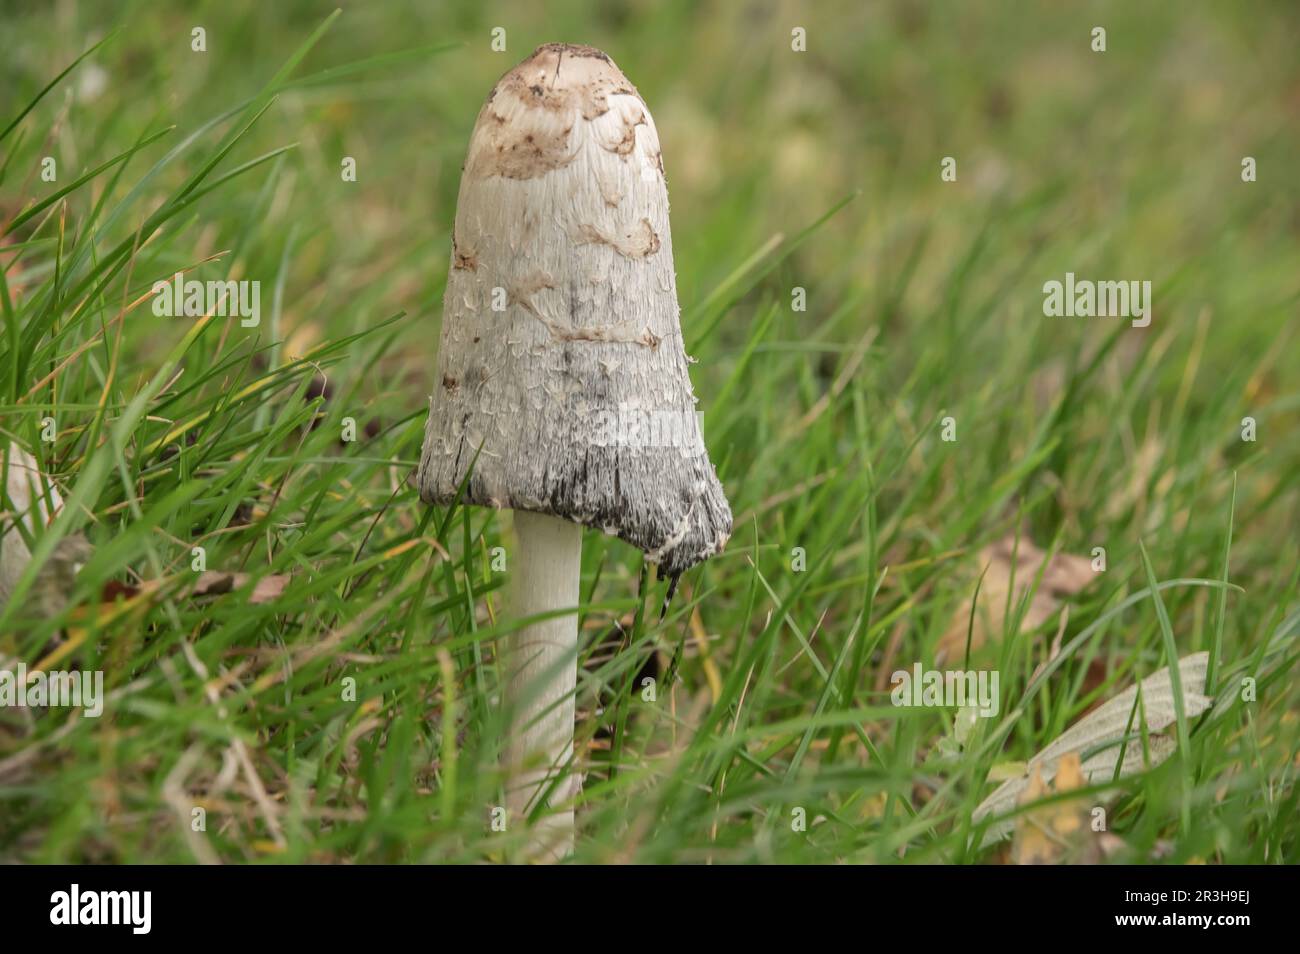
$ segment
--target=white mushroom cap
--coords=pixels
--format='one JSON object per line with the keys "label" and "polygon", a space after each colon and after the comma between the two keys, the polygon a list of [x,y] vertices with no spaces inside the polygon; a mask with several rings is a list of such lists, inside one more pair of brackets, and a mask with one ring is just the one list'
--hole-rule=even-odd
{"label": "white mushroom cap", "polygon": [[722,549],[731,531],[732,515],[700,434],[679,321],[666,186],[657,130],[642,97],[607,55],[590,47],[548,43],[501,78],[478,115],[461,180],[437,372],[418,478],[424,501],[449,505],[473,465],[464,498],[470,503],[545,513],[610,532],[645,551],[668,574],[676,574]]}

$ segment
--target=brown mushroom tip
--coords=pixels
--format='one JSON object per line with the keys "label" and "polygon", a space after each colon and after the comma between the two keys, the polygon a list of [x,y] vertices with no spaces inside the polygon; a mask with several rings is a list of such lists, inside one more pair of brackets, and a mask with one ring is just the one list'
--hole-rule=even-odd
{"label": "brown mushroom tip", "polygon": [[558,42],[552,42],[537,46],[529,60],[535,60],[544,54],[551,54],[582,58],[593,58],[601,60],[608,64],[613,65],[609,56],[600,49],[587,45]]}
{"label": "brown mushroom tip", "polygon": [[563,43],[548,43],[538,47],[531,55],[503,75],[488,98],[488,103],[497,102],[509,109],[511,103],[521,108],[563,112],[576,106],[589,119],[606,111],[606,97],[616,94],[639,96],[633,85],[608,55],[594,47]]}

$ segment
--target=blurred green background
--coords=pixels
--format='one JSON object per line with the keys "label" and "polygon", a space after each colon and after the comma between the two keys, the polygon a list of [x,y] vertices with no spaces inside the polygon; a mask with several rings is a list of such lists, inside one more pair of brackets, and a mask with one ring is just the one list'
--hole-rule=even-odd
{"label": "blurred green background", "polygon": [[[458,43],[448,53],[419,57],[321,89],[282,97],[248,142],[249,152],[297,141],[288,182],[277,191],[269,225],[295,224],[299,234],[285,296],[284,322],[358,325],[385,308],[434,313],[461,163],[478,108],[498,77],[543,41],[596,44],[618,62],[651,106],[664,141],[684,302],[697,300],[772,234],[796,232],[850,192],[862,196],[790,261],[788,280],[812,288],[823,306],[859,289],[881,300],[922,234],[929,240],[896,322],[910,329],[930,310],[943,312],[952,271],[971,267],[967,294],[978,300],[999,291],[968,345],[972,366],[1028,337],[1049,336],[1063,352],[1099,338],[1093,325],[1040,320],[1041,282],[1064,273],[1151,279],[1157,286],[1160,329],[1190,331],[1201,305],[1242,344],[1265,349],[1294,302],[1299,188],[1294,172],[1300,103],[1296,10],[1291,3],[1175,4],[927,3],[898,1],[866,3],[343,3],[344,17],[313,51],[303,69],[312,71],[425,44]],[[7,3],[0,70],[7,105],[21,104],[95,39],[120,24],[123,33],[45,109],[67,113],[50,151],[68,167],[127,148],[142,127],[175,122],[179,135],[258,89],[297,42],[336,7],[329,3],[243,4],[62,3]],[[257,199],[251,191],[203,212],[209,248]],[[274,271],[281,248],[241,248],[248,274]],[[994,253],[967,265],[969,233],[980,228]],[[1240,159],[1255,156],[1261,181],[1254,188],[1240,183]],[[358,160],[359,182],[343,184],[337,169],[345,154]],[[958,182],[941,183],[938,164],[945,155],[958,159]],[[1108,51],[1092,53],[1089,32],[1097,24],[1108,30]],[[208,30],[208,53],[190,52],[192,27]],[[807,29],[807,53],[791,52],[790,30]],[[506,29],[507,52],[491,51],[491,30]],[[723,336],[744,340],[742,322],[722,327]],[[10,190],[25,170],[11,169]]]}

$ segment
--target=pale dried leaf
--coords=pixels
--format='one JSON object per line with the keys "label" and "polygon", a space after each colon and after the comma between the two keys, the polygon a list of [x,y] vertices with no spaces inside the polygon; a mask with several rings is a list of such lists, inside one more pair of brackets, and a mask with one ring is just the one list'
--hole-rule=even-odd
{"label": "pale dried leaf", "polygon": [[[1086,715],[1035,756],[1035,760],[1049,760],[1069,751],[1079,751],[1122,738],[1129,727],[1136,732],[1141,722],[1133,710],[1139,686],[1132,686]],[[1148,733],[1160,732],[1175,721],[1174,695],[1168,666],[1148,677],[1140,683]],[[1190,719],[1202,714],[1214,700],[1204,694],[1208,663],[1208,651],[1186,656],[1178,662],[1186,715]]]}
{"label": "pale dried leaf", "polygon": [[[1061,862],[1068,853],[1075,854],[1078,847],[1078,834],[1086,829],[1087,806],[1076,799],[1051,802],[1017,816],[1011,857],[1015,864],[1051,864]],[[1083,787],[1086,783],[1077,753],[1069,753],[1061,758],[1051,786],[1043,780],[1041,766],[1034,766],[1027,788],[1019,800],[1020,805],[1031,805],[1052,794],[1059,794]]]}
{"label": "pale dried leaf", "polygon": [[[1117,746],[1105,750],[1082,762],[1080,768],[1089,785],[1103,784],[1115,777],[1115,767],[1122,747],[1124,751],[1124,762],[1118,776],[1122,779],[1155,766],[1166,760],[1177,749],[1175,740],[1165,735],[1151,735],[1149,739],[1149,751],[1145,754],[1141,742],[1134,742],[1125,747]],[[1023,776],[1005,782],[981,803],[971,818],[977,823],[986,817],[1006,814],[1018,804],[1028,785],[1029,779]],[[1014,818],[991,823],[980,846],[985,847],[1004,838],[1014,830]],[[1059,763],[1058,762],[1030,763],[1047,779],[1054,779]]]}
{"label": "pale dried leaf", "polygon": [[[1095,577],[1089,559],[1061,552],[1051,556],[1026,539],[1009,534],[1001,540],[978,551],[978,565],[984,572],[979,588],[973,623],[971,619],[971,600],[963,601],[955,612],[936,650],[937,659],[956,658],[964,654],[969,626],[972,652],[1003,633],[1007,619],[1008,606],[1013,615],[1042,572],[1042,576],[1021,618],[1020,631],[1031,631],[1054,617],[1068,598],[1084,589]],[[975,583],[970,583],[973,600]]]}
{"label": "pale dried leaf", "polygon": [[[1028,761],[1024,774],[1006,781],[982,802],[972,815],[974,822],[1005,814],[1019,802],[1036,770],[1048,781],[1055,777],[1063,756],[1074,754],[1079,756],[1100,746],[1107,746],[1082,762],[1081,770],[1089,785],[1101,784],[1114,778],[1122,750],[1123,761],[1118,777],[1125,777],[1160,763],[1176,749],[1175,740],[1157,734],[1175,721],[1170,671],[1166,667],[1140,682],[1150,750],[1144,753],[1142,742],[1136,738],[1125,745],[1115,744],[1129,733],[1140,733],[1140,715],[1133,710],[1139,686],[1129,688],[1082,718]],[[1179,663],[1186,717],[1190,720],[1207,710],[1214,700],[1204,694],[1209,653],[1201,652],[1184,657]],[[1012,830],[1014,823],[1009,820],[990,825],[984,840],[985,845],[1004,837]]]}
{"label": "pale dried leaf", "polygon": [[[207,571],[200,575],[190,594],[194,596],[211,596],[229,593],[244,587],[250,578],[250,574],[241,572]],[[273,575],[261,577],[255,584],[247,599],[250,604],[257,605],[274,601],[282,594],[290,580],[290,575]]]}

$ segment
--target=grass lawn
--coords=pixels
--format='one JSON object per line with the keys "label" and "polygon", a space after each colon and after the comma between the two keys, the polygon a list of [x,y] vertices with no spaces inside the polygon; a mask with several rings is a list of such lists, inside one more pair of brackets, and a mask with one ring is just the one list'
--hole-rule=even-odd
{"label": "grass lawn", "polygon": [[[0,860],[42,862],[476,862],[514,857],[527,826],[493,827],[502,792],[498,640],[521,628],[507,607],[509,516],[482,508],[423,506],[412,482],[428,413],[461,166],[478,110],[499,76],[548,40],[592,44],[610,53],[654,111],[669,185],[681,321],[707,444],[736,519],[727,550],[684,575],[662,618],[666,586],[634,547],[589,529],[582,560],[575,861],[732,863],[1296,862],[1300,763],[1300,169],[1300,14],[1281,3],[772,3],[348,3],[222,3],[16,3],[0,16],[0,446],[27,449],[64,499],[56,520],[21,530],[6,499],[4,547],[22,541],[34,556],[0,615],[0,666],[104,673],[104,710],[0,708]],[[1099,780],[1065,761],[1045,776],[1028,760],[1105,701],[1198,651],[1209,667],[1156,725],[1157,699],[1145,688],[1121,730],[1123,771]],[[998,673],[998,710],[893,704],[894,673],[916,667]],[[1149,280],[1151,321],[1045,315],[1044,283]],[[257,318],[156,315],[154,282],[185,278],[260,282]],[[975,809],[1007,779],[1028,782],[999,818]]]}

